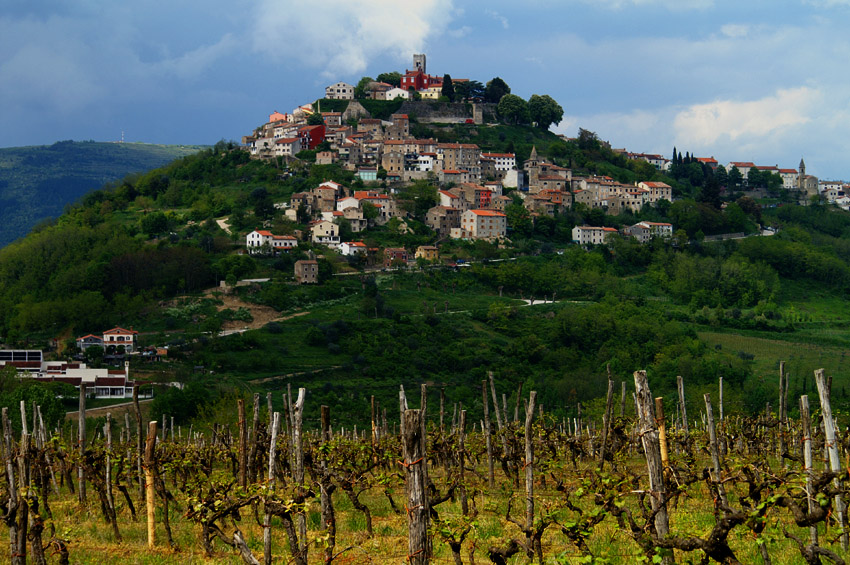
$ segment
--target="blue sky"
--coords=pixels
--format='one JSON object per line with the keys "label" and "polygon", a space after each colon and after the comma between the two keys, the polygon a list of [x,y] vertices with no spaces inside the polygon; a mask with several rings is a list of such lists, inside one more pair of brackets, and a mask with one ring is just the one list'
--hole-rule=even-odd
{"label": "blue sky", "polygon": [[487,81],[500,75],[518,95],[549,94],[564,107],[564,121],[553,129],[573,136],[580,126],[594,131],[617,147],[669,156],[673,147],[700,155],[794,169],[805,156],[808,172],[825,178],[850,180],[850,74],[847,70],[850,53],[850,0],[745,0],[544,0],[471,2],[458,0],[326,0],[318,4],[295,0],[255,0],[251,2],[138,0],[131,3],[97,0],[4,0],[0,18],[0,146],[47,144],[64,139],[117,140],[123,130],[128,141],[195,144],[242,137],[274,110],[286,111],[322,96],[324,86],[338,80],[355,83],[361,76],[408,68],[414,51],[427,53],[429,73]]}

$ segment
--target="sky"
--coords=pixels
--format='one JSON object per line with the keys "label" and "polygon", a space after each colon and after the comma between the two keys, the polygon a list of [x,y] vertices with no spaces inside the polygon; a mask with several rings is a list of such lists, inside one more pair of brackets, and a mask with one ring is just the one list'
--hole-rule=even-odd
{"label": "sky", "polygon": [[499,75],[517,95],[549,94],[564,108],[564,120],[552,130],[574,137],[580,127],[592,130],[615,147],[670,157],[673,148],[726,163],[739,160],[794,169],[804,157],[809,175],[850,181],[850,33],[850,0],[542,0],[473,2],[462,0],[326,0],[316,3],[298,0],[202,0],[117,2],[108,0],[0,0],[0,147],[48,144],[64,139],[108,141],[121,140],[173,144],[211,144],[221,139],[239,140],[276,110],[285,112],[323,96],[324,87],[339,80],[355,84],[362,77],[411,68],[413,53],[425,53],[430,74],[487,81]]}

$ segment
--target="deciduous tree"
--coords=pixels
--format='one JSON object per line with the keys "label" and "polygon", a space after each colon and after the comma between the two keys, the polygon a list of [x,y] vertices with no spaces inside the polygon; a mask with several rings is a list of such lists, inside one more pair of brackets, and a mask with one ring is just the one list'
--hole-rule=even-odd
{"label": "deciduous tree", "polygon": [[484,98],[486,102],[493,103],[499,103],[503,96],[511,93],[511,89],[504,80],[499,77],[495,77],[486,84],[484,91]]}
{"label": "deciduous tree", "polygon": [[529,121],[529,115],[528,104],[519,96],[511,94],[507,94],[499,101],[498,108],[498,114],[507,122],[516,125],[521,123],[525,123]]}
{"label": "deciduous tree", "polygon": [[548,130],[551,124],[559,124],[563,117],[563,109],[554,99],[547,95],[535,95],[531,96],[528,102],[528,109],[532,122],[536,124],[540,129]]}

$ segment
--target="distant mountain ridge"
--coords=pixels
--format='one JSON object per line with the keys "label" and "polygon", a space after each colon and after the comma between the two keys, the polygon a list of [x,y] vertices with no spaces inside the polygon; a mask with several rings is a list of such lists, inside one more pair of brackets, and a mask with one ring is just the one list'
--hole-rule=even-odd
{"label": "distant mountain ridge", "polygon": [[85,141],[61,141],[49,146],[36,146],[0,148],[0,247],[26,235],[41,220],[60,216],[66,205],[76,201],[87,192],[100,188],[107,183],[119,180],[129,174],[145,172],[162,166],[176,159],[199,151],[204,146],[167,145]]}

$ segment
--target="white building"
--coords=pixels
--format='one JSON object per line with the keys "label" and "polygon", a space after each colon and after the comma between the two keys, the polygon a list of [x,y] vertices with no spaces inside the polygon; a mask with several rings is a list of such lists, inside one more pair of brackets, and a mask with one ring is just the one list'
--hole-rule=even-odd
{"label": "white building", "polygon": [[129,380],[129,361],[125,361],[124,370],[103,368],[99,369],[88,368],[85,363],[61,361],[43,361],[42,351],[36,350],[1,350],[0,355],[0,367],[13,366],[17,369],[19,378],[33,378],[40,382],[62,382],[78,388],[82,385],[86,386],[87,396],[98,398],[132,398],[134,382]]}
{"label": "white building", "polygon": [[638,187],[642,188],[648,191],[645,197],[646,202],[653,204],[663,199],[669,202],[672,201],[672,187],[664,182],[650,182],[646,181],[638,183]]}
{"label": "white building", "polygon": [[298,136],[293,138],[281,138],[274,141],[274,154],[276,157],[285,156],[294,156],[302,150],[301,140]]}
{"label": "white building", "polygon": [[498,171],[510,171],[516,169],[516,161],[515,154],[511,153],[482,153],[481,157],[490,159],[494,162],[495,170]]}
{"label": "white building", "polygon": [[367,248],[364,242],[360,241],[356,242],[342,242],[339,246],[339,250],[341,255],[348,256],[361,255],[365,255]]}
{"label": "white building", "polygon": [[671,224],[667,223],[662,223],[643,221],[625,229],[624,231],[626,234],[636,238],[641,243],[645,243],[655,237],[671,237],[673,232],[673,228]]}
{"label": "white building", "polygon": [[779,169],[778,173],[783,181],[783,188],[789,190],[795,190],[798,186],[798,182],[799,174],[796,169]]}
{"label": "white building", "polygon": [[328,99],[353,100],[354,96],[354,86],[343,82],[339,82],[325,88],[325,98]]}
{"label": "white building", "polygon": [[405,99],[405,100],[409,99],[409,92],[403,89],[396,87],[385,91],[382,94],[384,100],[394,100],[399,97]]}
{"label": "white building", "polygon": [[314,243],[325,245],[329,247],[336,247],[340,244],[339,231],[339,226],[326,220],[322,220],[313,224],[311,228],[311,238]]}
{"label": "white building", "polygon": [[572,238],[574,242],[583,245],[597,245],[605,243],[608,238],[618,233],[615,228],[605,227],[583,226],[575,226],[572,231]]}
{"label": "white building", "polygon": [[250,253],[286,251],[297,247],[298,243],[296,237],[289,235],[276,235],[267,230],[255,230],[248,234],[246,238],[246,245]]}
{"label": "white building", "polygon": [[475,239],[492,238],[503,238],[506,234],[507,222],[505,214],[494,210],[478,209],[464,211],[461,215],[461,224],[460,228],[451,228],[451,238]]}

